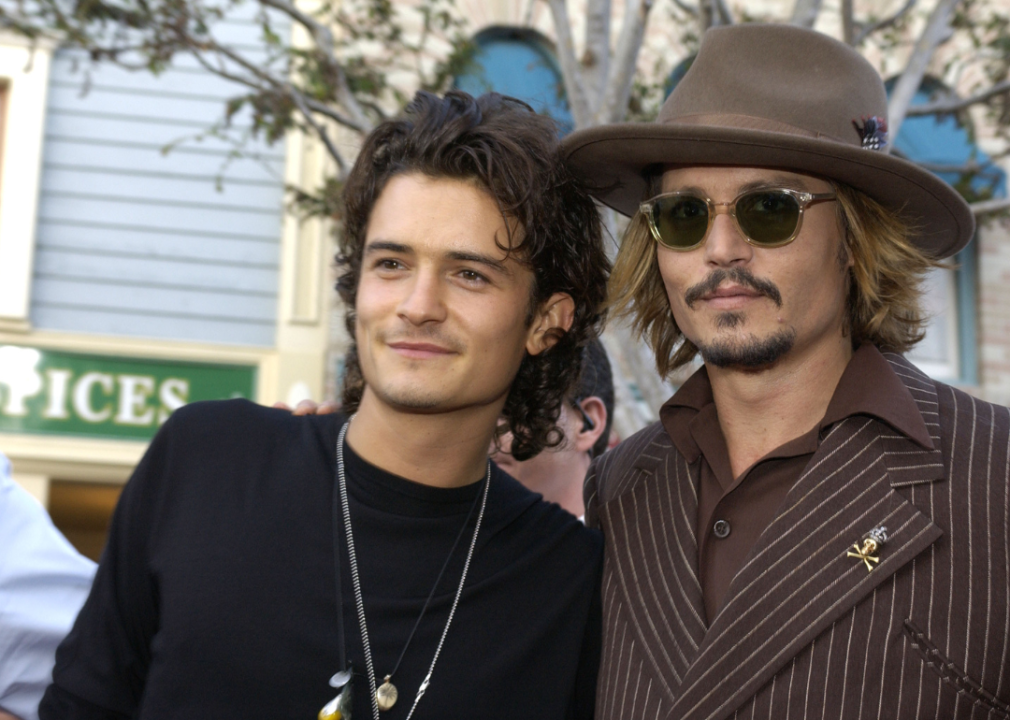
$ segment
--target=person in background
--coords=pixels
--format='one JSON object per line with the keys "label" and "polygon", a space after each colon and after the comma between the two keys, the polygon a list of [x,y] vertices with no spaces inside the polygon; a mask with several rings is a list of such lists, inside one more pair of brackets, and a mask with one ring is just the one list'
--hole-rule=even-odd
{"label": "person in background", "polygon": [[38,720],[38,704],[51,679],[56,647],[68,632],[90,590],[95,571],[95,564],[78,553],[56,528],[39,502],[13,480],[11,465],[7,457],[0,453],[0,720]]}
{"label": "person in background", "polygon": [[582,373],[572,395],[563,405],[559,423],[565,434],[564,441],[558,446],[544,450],[532,458],[520,461],[510,454],[511,434],[504,435],[492,447],[492,459],[504,470],[528,488],[580,518],[584,515],[583,484],[591,461],[605,452],[609,446],[614,406],[614,391],[611,367],[605,351],[599,340],[594,340],[584,348]]}

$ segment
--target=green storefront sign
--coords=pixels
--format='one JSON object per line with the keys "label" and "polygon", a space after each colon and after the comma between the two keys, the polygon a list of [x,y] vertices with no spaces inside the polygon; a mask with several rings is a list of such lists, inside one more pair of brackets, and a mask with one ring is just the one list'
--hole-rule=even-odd
{"label": "green storefront sign", "polygon": [[173,411],[192,401],[235,398],[254,399],[256,368],[248,366],[204,364],[65,353],[11,345],[0,345],[0,432],[56,434],[143,440],[150,439]]}

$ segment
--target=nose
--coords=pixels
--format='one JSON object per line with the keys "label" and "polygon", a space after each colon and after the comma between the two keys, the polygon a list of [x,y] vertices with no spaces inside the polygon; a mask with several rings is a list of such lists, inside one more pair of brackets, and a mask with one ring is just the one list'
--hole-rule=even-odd
{"label": "nose", "polygon": [[437,272],[422,270],[416,274],[407,294],[403,299],[398,308],[398,315],[408,322],[414,325],[421,325],[432,322],[440,322],[446,319],[446,309],[442,295],[442,286]]}
{"label": "nose", "polygon": [[706,262],[714,266],[727,267],[745,264],[752,259],[754,248],[746,240],[737,224],[729,214],[725,206],[717,205],[714,219],[704,246]]}

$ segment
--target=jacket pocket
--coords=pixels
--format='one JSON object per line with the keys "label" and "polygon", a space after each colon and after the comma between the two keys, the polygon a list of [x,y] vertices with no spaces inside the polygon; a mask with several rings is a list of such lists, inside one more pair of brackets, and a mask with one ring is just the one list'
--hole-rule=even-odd
{"label": "jacket pocket", "polygon": [[940,651],[913,621],[906,619],[903,624],[905,633],[912,647],[921,657],[924,663],[945,683],[951,686],[956,692],[982,709],[998,713],[1010,720],[1010,706],[986,690]]}

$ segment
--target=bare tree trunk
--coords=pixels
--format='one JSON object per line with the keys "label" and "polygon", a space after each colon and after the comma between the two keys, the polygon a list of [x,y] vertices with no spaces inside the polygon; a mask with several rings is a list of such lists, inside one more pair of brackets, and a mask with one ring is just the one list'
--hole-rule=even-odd
{"label": "bare tree trunk", "polygon": [[551,11],[555,29],[559,64],[561,68],[566,94],[576,127],[584,127],[591,123],[591,113],[582,79],[581,66],[576,56],[569,17],[565,0],[548,0],[548,5]]}
{"label": "bare tree trunk", "polygon": [[593,118],[597,122],[619,122],[626,114],[639,52],[643,39],[648,15],[652,0],[626,0],[624,20],[614,56],[612,71],[604,94]]}
{"label": "bare tree trunk", "polygon": [[[959,0],[939,0],[930,16],[926,26],[914,47],[906,67],[892,91],[888,109],[888,133],[891,138],[897,137],[910,105],[920,87],[931,59],[937,47],[948,39],[951,31],[950,22],[953,11]],[[894,146],[889,144],[888,150]]]}
{"label": "bare tree trunk", "polygon": [[[653,0],[626,0],[622,25],[612,53],[610,44],[612,0],[586,0],[586,42],[581,60],[576,54],[565,0],[546,0],[551,10],[555,28],[558,55],[566,90],[576,127],[583,128],[602,123],[619,122],[625,118],[639,54]],[[670,393],[670,385],[659,378],[649,346],[635,335],[626,323],[615,321],[608,325],[601,339],[611,361],[615,391],[614,428],[620,437],[626,438],[656,419],[659,406]],[[699,5],[716,14],[718,23],[732,20],[721,0],[702,0]],[[600,209],[609,236],[614,238],[613,253],[618,249],[617,224],[612,210]]]}
{"label": "bare tree trunk", "polygon": [[790,19],[790,24],[796,25],[807,28],[813,27],[820,13],[822,4],[822,0],[796,0]]}
{"label": "bare tree trunk", "polygon": [[611,31],[611,0],[588,0],[586,10],[586,32],[585,47],[581,63],[584,80],[584,89],[590,94],[590,106],[595,112],[598,101],[605,93],[611,67],[610,35]]}
{"label": "bare tree trunk", "polygon": [[855,29],[853,0],[841,0],[841,16],[843,32],[843,39],[846,44],[852,45],[855,37]]}
{"label": "bare tree trunk", "polygon": [[731,11],[725,0],[712,0],[713,9],[715,14],[718,19],[718,24],[723,25],[731,25],[735,23]]}

